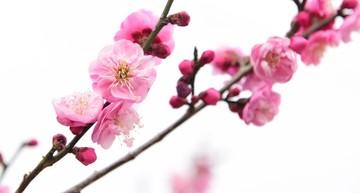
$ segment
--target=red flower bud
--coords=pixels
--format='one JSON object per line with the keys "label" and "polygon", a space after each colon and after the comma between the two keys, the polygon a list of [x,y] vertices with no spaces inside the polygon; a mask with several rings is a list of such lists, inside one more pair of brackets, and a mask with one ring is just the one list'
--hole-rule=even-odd
{"label": "red flower bud", "polygon": [[76,147],[73,149],[73,153],[75,154],[76,159],[80,161],[80,162],[86,166],[96,161],[97,157],[94,149],[89,147],[79,147],[81,148]]}
{"label": "red flower bud", "polygon": [[180,26],[187,26],[189,24],[190,20],[190,16],[187,12],[183,11],[178,13],[177,13],[169,16],[168,18],[168,22],[172,24],[174,24]]}
{"label": "red flower bud", "polygon": [[53,136],[52,141],[53,144],[58,151],[60,151],[65,148],[67,141],[66,137],[62,134],[57,134]]}
{"label": "red flower bud", "polygon": [[201,56],[198,62],[198,64],[202,66],[202,65],[212,62],[215,56],[215,52],[212,50],[206,50],[208,51],[204,51]]}
{"label": "red flower bud", "polygon": [[25,143],[24,144],[24,145],[29,147],[33,147],[38,145],[38,141],[36,139],[32,139],[30,140]]}
{"label": "red flower bud", "polygon": [[209,89],[205,91],[200,93],[199,97],[206,103],[204,104],[211,105],[216,105],[219,100],[221,99],[221,95],[220,94],[216,89],[212,88]]}
{"label": "red flower bud", "polygon": [[187,100],[184,98],[183,98],[176,96],[172,96],[170,100],[170,105],[174,108],[178,108],[184,105],[185,104],[187,104]]}

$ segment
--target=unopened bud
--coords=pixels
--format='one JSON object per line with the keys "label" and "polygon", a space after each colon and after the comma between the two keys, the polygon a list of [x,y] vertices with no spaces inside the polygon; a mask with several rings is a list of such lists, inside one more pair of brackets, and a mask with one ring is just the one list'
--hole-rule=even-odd
{"label": "unopened bud", "polygon": [[211,62],[212,62],[215,56],[215,52],[212,50],[206,50],[208,51],[204,51],[201,56],[199,60],[198,59],[198,64],[202,66]]}
{"label": "unopened bud", "polygon": [[300,11],[302,12],[299,12],[297,16],[295,17],[295,21],[298,25],[303,26],[309,26],[310,24],[310,17],[308,13],[304,11]]}
{"label": "unopened bud", "polygon": [[65,148],[67,141],[66,137],[62,134],[57,134],[53,136],[52,140],[53,146],[54,146],[56,150],[60,151]]}
{"label": "unopened bud", "polygon": [[213,88],[209,88],[209,89],[205,91],[200,93],[199,97],[206,103],[204,104],[211,105],[216,105],[219,100],[220,102],[221,96],[221,95],[217,90]]}
{"label": "unopened bud", "polygon": [[229,89],[229,93],[228,96],[231,97],[238,96],[239,95],[241,91],[241,87],[239,86],[237,86]]}
{"label": "unopened bud", "polygon": [[194,70],[193,61],[187,60],[183,60],[179,65],[179,69],[182,75],[188,75],[192,74]]}
{"label": "unopened bud", "polygon": [[174,24],[180,26],[187,26],[189,24],[190,20],[190,16],[187,12],[183,11],[175,14],[170,15],[168,18],[168,22],[172,24]]}
{"label": "unopened bud", "polygon": [[299,54],[300,54],[304,51],[308,44],[308,40],[302,36],[300,35],[296,35],[294,36],[290,39],[291,41],[289,47],[294,51]]}
{"label": "unopened bud", "polygon": [[184,98],[182,98],[177,96],[173,96],[170,98],[170,102],[169,102],[172,107],[174,108],[178,108],[184,105],[185,104],[187,104],[187,100]]}
{"label": "unopened bud", "polygon": [[70,127],[70,131],[75,135],[80,135],[83,131],[84,128],[82,127]]}
{"label": "unopened bud", "polygon": [[86,166],[96,161],[97,157],[94,149],[89,147],[74,147],[73,152],[73,154],[75,154],[76,159],[80,161],[80,162]]}
{"label": "unopened bud", "polygon": [[24,142],[25,146],[32,147],[37,146],[38,145],[38,141],[36,139],[32,139],[30,140],[25,143]]}
{"label": "unopened bud", "polygon": [[200,99],[199,96],[193,95],[191,98],[191,102],[193,105],[197,103]]}
{"label": "unopened bud", "polygon": [[178,81],[176,88],[178,96],[182,98],[186,98],[191,92],[191,89],[188,84],[185,83],[181,81]]}

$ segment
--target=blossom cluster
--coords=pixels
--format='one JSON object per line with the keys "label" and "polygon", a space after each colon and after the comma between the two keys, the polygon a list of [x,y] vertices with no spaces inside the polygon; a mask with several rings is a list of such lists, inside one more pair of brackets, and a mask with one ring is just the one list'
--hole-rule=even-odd
{"label": "blossom cluster", "polygon": [[[226,74],[233,77],[244,68],[251,66],[251,70],[241,77],[239,81],[227,90],[227,95],[225,96],[214,88],[201,92],[197,96],[193,89],[195,76],[198,70],[204,65],[201,61],[203,56],[198,60],[195,56],[193,60],[184,60],[179,64],[179,68],[182,75],[177,84],[177,95],[171,97],[170,102],[173,108],[178,108],[186,104],[192,106],[196,104],[200,98],[208,105],[216,105],[218,101],[223,101],[227,103],[231,111],[237,113],[242,120],[247,124],[253,124],[257,126],[261,126],[272,120],[278,114],[281,97],[279,93],[273,91],[273,85],[277,83],[282,84],[291,80],[298,67],[298,57],[306,65],[318,65],[327,48],[331,46],[338,46],[340,41],[349,42],[352,31],[360,31],[360,7],[357,0],[344,0],[340,6],[336,10],[330,1],[322,0],[309,0],[303,5],[297,3],[299,11],[292,21],[292,28],[286,37],[276,36],[269,37],[266,42],[257,44],[252,48],[250,54],[246,55],[240,48],[234,47],[221,47],[212,52],[208,51],[202,54],[211,53],[211,59],[207,61],[213,68],[214,74]],[[335,18],[339,16],[343,18],[342,22],[339,26],[335,25]],[[326,20],[330,20],[322,26],[317,26]],[[246,97],[249,92],[251,93],[251,97]],[[188,100],[191,92],[192,94]]]}
{"label": "blossom cluster", "polygon": [[[94,123],[95,125],[91,136],[93,142],[98,144],[105,149],[110,148],[116,137],[119,137],[126,146],[131,147],[134,139],[131,135],[132,131],[142,126],[140,115],[137,113],[136,108],[146,97],[156,77],[156,73],[155,66],[161,63],[161,61],[171,54],[174,48],[174,41],[172,37],[174,25],[185,26],[189,23],[190,18],[186,12],[182,12],[169,16],[167,20],[168,24],[164,26],[154,39],[150,43],[147,49],[144,48],[157,24],[159,17],[155,15],[150,11],[142,9],[129,15],[121,24],[119,31],[114,34],[114,43],[105,47],[100,51],[98,57],[89,65],[89,72],[92,83],[93,91],[79,92],[60,98],[54,99],[52,103],[55,109],[57,117],[57,121],[64,126],[68,126],[74,135],[80,135],[87,131]],[[74,147],[73,153],[78,160],[85,165],[93,163],[96,159],[96,155],[93,148],[85,147]],[[53,139],[53,143],[57,151],[61,151],[66,145],[66,140],[65,136],[61,134],[56,134]]]}

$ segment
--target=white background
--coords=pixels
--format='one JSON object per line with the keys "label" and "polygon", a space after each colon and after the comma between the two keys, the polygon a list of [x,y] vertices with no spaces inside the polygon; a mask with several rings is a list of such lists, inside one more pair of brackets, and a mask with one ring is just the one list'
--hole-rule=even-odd
{"label": "white background", "polygon": [[[208,152],[214,160],[214,177],[209,193],[231,192],[254,193],[320,193],[360,193],[360,129],[359,125],[360,93],[360,37],[356,34],[353,42],[328,50],[321,64],[317,67],[300,65],[291,82],[274,87],[283,96],[279,115],[270,123],[263,127],[247,126],[222,103],[215,107],[208,107],[139,157],[86,188],[83,193],[109,192],[148,193],[170,193],[169,179],[174,172],[186,172],[194,155],[200,152]],[[62,133],[71,139],[72,135],[67,128],[57,123],[51,100],[75,92],[91,89],[91,82],[88,73],[88,65],[97,55],[101,48],[113,42],[113,37],[123,19],[132,12],[144,8],[160,15],[166,0],[153,1],[139,0],[128,1],[112,0],[100,1],[90,0],[34,1],[15,0],[11,1],[0,1],[0,123],[0,151],[7,161],[21,142],[30,138],[37,138],[40,144],[37,148],[26,149],[9,169],[3,183],[15,191],[24,174],[32,170],[50,148],[52,135]],[[174,2],[171,13],[185,10],[192,16],[189,27],[175,29],[174,37],[176,42],[175,49],[171,56],[157,67],[158,76],[147,98],[139,108],[145,127],[136,133],[135,148],[173,122],[185,109],[172,110],[167,101],[175,92],[176,81],[180,75],[177,65],[182,59],[192,59],[193,47],[197,46],[200,52],[207,49],[215,49],[222,45],[238,46],[247,54],[253,45],[264,41],[271,35],[284,35],[289,28],[290,19],[297,13],[292,1],[268,0],[239,1],[225,0],[217,1],[213,0],[201,1],[182,0]],[[77,145],[95,147],[99,159],[93,164],[85,167],[70,154],[52,167],[45,170],[32,182],[25,192],[34,193],[62,192],[130,151],[117,140],[108,151],[90,141],[90,131]],[[205,68],[197,78],[199,90],[210,87],[220,88],[225,77],[212,77],[210,68]]]}

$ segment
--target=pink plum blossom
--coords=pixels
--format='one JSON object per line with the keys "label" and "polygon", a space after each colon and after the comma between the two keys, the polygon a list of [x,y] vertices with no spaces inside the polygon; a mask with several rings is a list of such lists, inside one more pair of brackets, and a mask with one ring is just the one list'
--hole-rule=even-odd
{"label": "pink plum blossom", "polygon": [[290,42],[289,38],[275,37],[271,37],[266,42],[262,44],[258,44],[254,46],[251,52],[251,59],[253,63],[254,67],[254,72],[256,76],[265,81],[271,83],[276,83],[274,82],[283,83],[289,81],[292,77],[297,68],[297,64],[296,53],[289,48]]}
{"label": "pink plum blossom", "polygon": [[226,46],[223,46],[215,50],[215,55],[214,59],[211,63],[211,66],[212,64],[214,71],[213,69],[214,74],[228,74],[232,76],[236,74],[240,67],[240,63],[239,62],[240,58],[245,57],[245,56],[242,51],[238,48],[234,48]]}
{"label": "pink plum blossom", "polygon": [[80,127],[96,121],[98,115],[102,109],[103,105],[103,100],[101,96],[89,91],[87,92],[80,92],[60,98],[52,100],[52,103],[56,113],[58,122],[63,125],[73,127]]}
{"label": "pink plum blossom", "polygon": [[239,82],[243,90],[248,90],[252,92],[256,92],[259,88],[261,88],[265,86],[269,86],[273,85],[268,83],[258,77],[252,72],[250,72],[239,81],[241,82]]}
{"label": "pink plum blossom", "polygon": [[123,139],[123,141],[129,148],[132,144],[133,139],[129,133],[137,127],[141,127],[140,118],[138,114],[134,108],[134,104],[127,101],[119,101],[121,102],[112,103],[103,109],[98,118],[98,121],[94,128],[92,135],[92,141],[101,145],[104,149],[108,149],[112,144],[116,136],[121,136]]}
{"label": "pink plum blossom", "polygon": [[360,6],[358,6],[351,15],[347,16],[344,20],[342,25],[340,26],[339,31],[341,38],[346,43],[351,41],[351,36],[352,32],[357,31],[359,32],[360,30]]}
{"label": "pink plum blossom", "polygon": [[251,123],[257,126],[261,126],[272,120],[278,113],[281,96],[277,93],[271,90],[271,87],[267,86],[260,89],[255,92],[252,96],[249,101],[245,106],[242,112],[241,118],[244,120],[246,124],[250,124]]}
{"label": "pink plum blossom", "polygon": [[154,68],[155,64],[154,56],[144,56],[142,48],[139,45],[128,40],[120,40],[111,45],[106,47],[101,50],[97,59],[93,61],[89,68],[90,76],[94,84],[92,84],[94,91],[101,94],[103,98],[110,102],[116,102],[122,100],[127,100],[137,102],[142,102],[145,98],[156,77],[156,72]]}
{"label": "pink plum blossom", "polygon": [[171,182],[173,193],[204,193],[208,192],[212,178],[212,166],[210,162],[208,157],[204,156],[199,156],[195,158],[193,165],[189,173],[181,174],[176,174],[172,176]]}
{"label": "pink plum blossom", "polygon": [[309,12],[314,15],[318,16],[320,18],[325,18],[335,13],[336,13],[336,9],[334,9],[334,8],[331,1],[329,0],[309,0],[306,2],[305,9],[305,10]]}
{"label": "pink plum blossom", "polygon": [[[148,40],[149,36],[154,29],[159,19],[159,17],[153,14],[151,11],[142,9],[129,15],[121,24],[120,29],[115,35],[114,40],[117,41],[122,39],[126,39],[138,44],[142,46]],[[173,34],[174,26],[170,24],[166,24],[168,25],[164,26],[155,39],[151,44],[149,49],[144,53],[147,55],[152,55],[163,59],[170,55],[174,48],[175,44],[173,38]]]}
{"label": "pink plum blossom", "polygon": [[325,52],[327,47],[332,46],[336,46],[338,45],[340,40],[339,35],[336,31],[332,30],[323,30],[313,33],[309,38],[308,44],[307,46],[303,51],[301,55],[301,59],[305,64],[309,65],[311,64],[318,65]]}
{"label": "pink plum blossom", "polygon": [[10,191],[8,187],[0,185],[0,193],[9,193]]}

